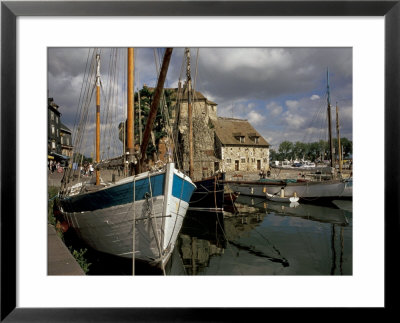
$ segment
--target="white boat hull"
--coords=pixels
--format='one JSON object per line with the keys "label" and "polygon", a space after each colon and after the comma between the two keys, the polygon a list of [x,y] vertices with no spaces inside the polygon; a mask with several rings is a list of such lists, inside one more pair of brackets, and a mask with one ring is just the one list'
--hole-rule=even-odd
{"label": "white boat hull", "polygon": [[269,185],[265,183],[252,183],[248,184],[243,182],[230,184],[231,188],[235,191],[238,191],[244,195],[266,198],[266,192],[272,195],[278,195],[282,187],[284,188],[285,196],[292,196],[296,194],[300,199],[334,198],[348,198],[352,197],[352,181],[330,180],[332,181],[312,182],[314,181],[306,182],[289,183],[285,185]]}
{"label": "white boat hull", "polygon": [[[161,267],[166,264],[173,250],[185,216],[188,208],[190,198],[195,188],[189,177],[185,176],[169,164],[165,172],[136,176],[138,181],[134,182],[133,177],[125,179],[109,187],[93,192],[80,195],[76,194],[71,197],[61,200],[61,211],[69,225],[87,245],[98,251],[131,259],[134,253],[135,258],[149,262]],[[133,191],[134,183],[137,188]],[[135,193],[135,200],[132,199]]]}

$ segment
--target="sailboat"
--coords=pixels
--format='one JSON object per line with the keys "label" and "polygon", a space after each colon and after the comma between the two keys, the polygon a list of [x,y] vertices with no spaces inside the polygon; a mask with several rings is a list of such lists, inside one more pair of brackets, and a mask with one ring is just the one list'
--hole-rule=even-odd
{"label": "sailboat", "polygon": [[193,179],[197,188],[195,190],[189,203],[189,209],[193,211],[219,212],[223,212],[224,196],[224,187],[225,173],[220,171],[215,173],[211,176],[199,178],[196,178],[194,170],[194,149],[193,126],[193,118],[192,95],[193,91],[192,84],[190,60],[190,49],[185,47],[186,69],[186,75],[187,79],[186,84],[186,88],[188,107],[188,131],[189,153],[189,177]]}
{"label": "sailboat", "polygon": [[[133,48],[128,48],[128,90],[127,147],[124,159],[128,176],[117,181],[106,182],[100,177],[101,165],[106,164],[100,160],[100,54],[96,55],[97,64],[96,85],[96,159],[95,163],[96,175],[93,179],[74,183],[74,177],[65,181],[57,200],[58,211],[64,218],[68,224],[86,244],[98,251],[117,256],[145,261],[160,268],[164,268],[172,253],[185,216],[187,211],[192,194],[196,187],[189,177],[176,169],[174,162],[168,162],[159,167],[144,171],[145,167],[146,150],[154,121],[172,53],[172,48],[167,48],[164,55],[163,61],[140,149],[140,153],[134,149],[133,140],[133,100],[134,52]],[[69,181],[73,185],[67,185]]]}
{"label": "sailboat", "polygon": [[[340,178],[333,178],[334,169],[333,152],[333,144],[331,128],[331,109],[329,85],[329,74],[327,71],[327,103],[328,125],[330,152],[330,167],[332,175],[329,180],[314,181],[302,180],[290,181],[280,180],[280,183],[271,183],[262,180],[249,182],[243,181],[235,181],[229,182],[232,189],[239,192],[243,195],[255,196],[256,197],[283,196],[292,197],[297,196],[302,202],[316,203],[335,200],[336,199],[352,199],[352,193],[353,183],[352,178],[345,179],[341,178],[341,165],[339,171]],[[339,137],[338,112],[337,107],[337,132]],[[339,166],[342,163],[340,159]],[[341,153],[338,157],[341,158]],[[265,193],[268,192],[269,196]]]}

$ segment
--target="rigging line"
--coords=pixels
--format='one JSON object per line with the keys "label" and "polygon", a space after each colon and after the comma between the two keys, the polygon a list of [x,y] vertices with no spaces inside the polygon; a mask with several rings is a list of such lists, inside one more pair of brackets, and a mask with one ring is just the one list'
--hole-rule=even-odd
{"label": "rigging line", "polygon": [[[93,73],[94,68],[93,61],[93,55],[92,53],[91,65],[85,71],[81,90],[83,90],[82,97],[80,102],[77,108],[76,117],[76,122],[77,122],[74,127],[74,133],[76,134],[74,140],[74,147],[78,147],[79,139],[80,127],[82,127],[82,120],[84,116],[85,103],[87,102],[88,90],[88,89],[90,85],[90,81],[89,79]],[[79,116],[79,120],[78,122],[78,118]]]}
{"label": "rigging line", "polygon": [[[150,174],[150,170],[148,173],[149,186],[151,203],[152,204],[151,209],[151,215],[149,220],[151,223],[152,228],[154,236],[155,237],[160,256],[161,264],[162,269],[164,276],[166,275],[163,261],[163,255],[161,243],[159,240],[158,234],[158,230],[156,220],[154,214],[154,204],[152,192],[152,188]],[[166,177],[166,172],[165,175]]]}
{"label": "rigging line", "polygon": [[[78,99],[78,103],[77,107],[79,108],[79,106],[80,106],[83,93],[84,86],[85,82],[85,77],[87,74],[88,65],[89,61],[90,53],[90,49],[89,47],[88,52],[85,67],[84,77],[82,80],[82,81],[79,98]],[[78,113],[76,113],[75,116],[73,128],[73,132],[75,135],[76,131],[76,127],[78,120]]]}

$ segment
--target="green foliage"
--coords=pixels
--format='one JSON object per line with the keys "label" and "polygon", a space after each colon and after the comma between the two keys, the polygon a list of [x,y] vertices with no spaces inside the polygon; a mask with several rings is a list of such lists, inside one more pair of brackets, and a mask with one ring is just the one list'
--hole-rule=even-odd
{"label": "green foliage", "polygon": [[[151,106],[154,92],[154,90],[145,86],[139,91],[140,95],[141,121],[139,119],[138,113],[139,103],[138,96],[138,92],[135,92],[135,135],[135,142],[139,142],[139,121],[142,125],[142,131],[144,132]],[[166,126],[166,122],[164,113],[160,106],[157,108],[157,113],[153,128],[155,139],[155,143],[156,147],[150,142],[147,148],[146,154],[147,152],[148,157],[152,158],[153,153],[156,151],[156,148],[161,138],[165,137],[167,134],[165,130]],[[162,98],[159,105],[164,104],[164,108],[166,106],[169,118],[171,115],[172,110],[171,97],[174,91],[170,90],[164,90],[164,96],[165,100]]]}
{"label": "green foliage", "polygon": [[69,247],[69,249],[71,253],[84,272],[85,274],[89,272],[89,268],[91,264],[92,263],[88,263],[88,262],[84,256],[86,254],[87,250],[85,247],[85,249],[81,249],[78,251],[71,248],[73,247]]}
{"label": "green foliage", "polygon": [[48,223],[55,226],[56,224],[56,220],[53,213],[54,198],[58,193],[58,188],[56,187],[48,187]]}
{"label": "green foliage", "polygon": [[[321,140],[317,142],[305,143],[299,142],[293,143],[288,141],[284,141],[279,145],[278,152],[272,149],[270,151],[270,159],[282,161],[286,159],[307,159],[313,161],[320,159],[329,159],[329,142]],[[341,138],[341,145],[343,148],[344,154],[343,158],[347,157],[352,154],[352,141],[346,138]],[[336,151],[338,151],[337,144],[337,139],[332,140],[335,148],[336,146]]]}

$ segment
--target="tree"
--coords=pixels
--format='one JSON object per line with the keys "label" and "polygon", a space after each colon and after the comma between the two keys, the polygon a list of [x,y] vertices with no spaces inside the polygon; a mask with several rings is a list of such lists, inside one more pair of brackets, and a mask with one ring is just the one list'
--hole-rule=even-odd
{"label": "tree", "polygon": [[[167,135],[166,130],[166,118],[170,117],[172,108],[171,105],[171,96],[174,91],[168,90],[164,90],[164,95],[160,101],[160,104],[157,110],[157,113],[153,129],[155,140],[155,147],[152,143],[152,141],[149,142],[146,153],[149,156],[153,156],[153,153],[156,152],[156,148],[161,138],[165,137]],[[135,142],[138,143],[140,138],[139,133],[139,122],[141,122],[143,132],[144,131],[152,102],[154,90],[145,86],[139,91],[140,95],[141,121],[139,120],[138,109],[139,107],[138,92],[135,92]],[[164,109],[160,108],[163,104],[165,109],[166,106],[167,116],[164,113]]]}
{"label": "tree", "polygon": [[281,155],[283,158],[284,159],[288,159],[292,157],[293,149],[293,143],[289,141],[284,141],[279,145],[279,149],[278,150]]}

